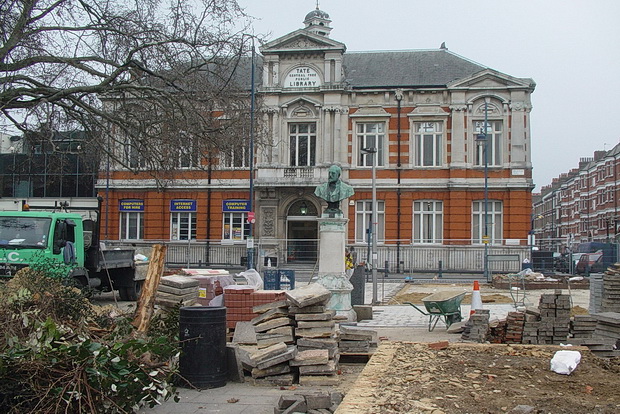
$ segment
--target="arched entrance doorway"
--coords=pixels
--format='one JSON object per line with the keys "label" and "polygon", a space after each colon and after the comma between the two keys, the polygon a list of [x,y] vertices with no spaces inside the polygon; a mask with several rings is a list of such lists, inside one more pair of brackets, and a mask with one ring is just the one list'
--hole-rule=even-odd
{"label": "arched entrance doorway", "polygon": [[316,206],[307,200],[300,200],[293,203],[289,208],[287,214],[287,244],[286,261],[289,263],[313,263],[317,261],[318,239],[318,224],[317,220],[318,214]]}

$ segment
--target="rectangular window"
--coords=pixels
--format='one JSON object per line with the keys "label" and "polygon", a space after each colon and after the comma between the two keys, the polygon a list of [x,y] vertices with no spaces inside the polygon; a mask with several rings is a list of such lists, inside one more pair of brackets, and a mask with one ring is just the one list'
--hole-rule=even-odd
{"label": "rectangular window", "polygon": [[138,147],[134,143],[129,140],[127,140],[124,144],[123,148],[125,165],[130,168],[135,169],[141,169],[146,168],[146,160],[144,156]]}
{"label": "rectangular window", "polygon": [[473,201],[472,234],[472,242],[475,244],[482,243],[484,234],[488,235],[489,243],[497,243],[502,241],[502,202],[500,201],[488,200],[487,204],[486,219],[486,227],[485,224],[485,200]]}
{"label": "rectangular window", "polygon": [[139,239],[144,239],[144,216],[142,212],[120,212],[120,240]]}
{"label": "rectangular window", "polygon": [[[492,166],[498,166],[502,165],[502,121],[487,121],[486,145],[487,151],[486,158],[487,165]],[[476,146],[476,166],[485,166],[485,155],[484,151],[485,145],[480,144]],[[475,121],[474,126],[475,140],[477,136],[484,133],[484,121]]]}
{"label": "rectangular window", "polygon": [[250,225],[247,221],[247,212],[240,212],[238,213],[224,213],[223,218],[223,239],[228,240],[245,240],[249,234]]}
{"label": "rectangular window", "polygon": [[220,166],[223,168],[249,168],[249,148],[245,145],[240,145],[231,149],[225,150],[221,150],[219,157],[220,157]]}
{"label": "rectangular window", "polygon": [[420,167],[429,166],[442,166],[442,122],[416,122],[414,125],[415,165]]}
{"label": "rectangular window", "polygon": [[414,202],[413,233],[414,231],[413,243],[442,243],[443,227],[443,210],[441,201],[427,200]]}
{"label": "rectangular window", "polygon": [[185,213],[171,212],[171,240],[183,240],[196,239],[196,213]]}
{"label": "rectangular window", "polygon": [[[385,143],[385,123],[357,123],[357,143],[359,151],[358,166],[364,166],[371,167],[373,164],[373,157],[376,157],[376,166],[385,166],[385,151],[384,147]],[[364,154],[361,150],[375,148],[377,152],[374,154]]]}
{"label": "rectangular window", "polygon": [[300,123],[298,124],[289,124],[289,140],[290,162],[290,166],[296,166],[303,167],[316,165],[316,123]]}
{"label": "rectangular window", "polygon": [[[372,200],[361,200],[356,202],[356,242],[361,243],[366,243],[373,240],[368,238],[369,231],[372,217]],[[384,225],[385,221],[384,206],[384,201],[377,201],[377,219],[376,228],[377,242],[385,242],[385,234]]]}

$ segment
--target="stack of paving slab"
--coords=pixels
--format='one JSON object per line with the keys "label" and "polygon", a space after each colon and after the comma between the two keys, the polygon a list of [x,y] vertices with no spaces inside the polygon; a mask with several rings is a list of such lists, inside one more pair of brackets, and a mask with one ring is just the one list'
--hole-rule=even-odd
{"label": "stack of paving slab", "polygon": [[179,305],[184,306],[191,306],[197,304],[198,296],[199,282],[196,280],[186,276],[180,275],[172,275],[162,277],[156,293],[155,303],[163,307],[171,307]]}
{"label": "stack of paving slab", "polygon": [[616,263],[608,268],[606,272],[603,275],[603,291],[601,307],[601,312],[620,312],[620,263]]}
{"label": "stack of paving slab", "polygon": [[340,354],[358,354],[367,355],[376,349],[377,343],[377,335],[376,331],[366,329],[348,325],[340,324],[339,328],[338,343]]}
{"label": "stack of paving slab", "polygon": [[299,384],[311,386],[316,385],[335,385],[339,382],[337,377],[339,356],[334,317],[336,313],[332,310],[327,310],[326,306],[331,296],[331,292],[321,285],[316,283],[312,283],[297,289],[286,291],[286,296],[290,303],[289,310],[290,314],[294,316],[296,324],[295,334],[298,351],[297,355],[291,362],[291,366],[296,367],[299,374]]}
{"label": "stack of paving slab", "polygon": [[524,313],[523,333],[522,338],[522,344],[539,344],[538,332],[540,325],[540,313],[539,308],[527,307]]}
{"label": "stack of paving slab", "polygon": [[481,343],[486,342],[489,329],[490,310],[486,309],[476,309],[474,314],[472,314],[465,325],[461,338],[461,340]]}
{"label": "stack of paving slab", "polygon": [[552,294],[545,294],[541,295],[539,303],[540,319],[540,325],[538,331],[538,338],[539,344],[553,344],[558,345],[566,342],[569,332],[570,316],[571,304],[569,295],[562,294],[562,290],[557,290]]}
{"label": "stack of paving slab", "polygon": [[592,314],[596,313],[601,312],[601,309],[603,297],[603,274],[598,274],[590,274],[589,280],[590,284],[589,307],[589,313]]}
{"label": "stack of paving slab", "polygon": [[572,339],[577,339],[592,338],[595,332],[597,324],[597,320],[594,316],[590,315],[574,315],[570,323],[570,335]]}
{"label": "stack of paving slab", "polygon": [[597,321],[594,336],[596,337],[611,338],[620,341],[620,313],[616,312],[604,312],[593,315]]}

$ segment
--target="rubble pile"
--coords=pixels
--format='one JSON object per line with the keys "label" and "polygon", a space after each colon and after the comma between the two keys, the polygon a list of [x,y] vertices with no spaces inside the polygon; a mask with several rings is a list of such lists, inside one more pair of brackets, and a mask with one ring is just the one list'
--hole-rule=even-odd
{"label": "rubble pile", "polygon": [[185,276],[177,275],[163,276],[157,288],[156,294],[155,303],[163,307],[172,307],[181,304],[181,306],[190,306],[195,305],[198,299],[199,287],[199,281]]}

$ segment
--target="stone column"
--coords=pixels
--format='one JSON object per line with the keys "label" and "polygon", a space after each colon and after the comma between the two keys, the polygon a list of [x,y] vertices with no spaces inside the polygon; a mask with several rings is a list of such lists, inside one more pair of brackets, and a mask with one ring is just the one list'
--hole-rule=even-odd
{"label": "stone column", "polygon": [[334,218],[324,214],[319,220],[319,269],[317,282],[329,290],[332,294],[331,298],[327,306],[328,309],[336,311],[336,316],[346,317],[347,321],[357,321],[357,316],[351,305],[351,293],[353,286],[349,281],[345,271],[345,240],[347,219],[340,214],[336,214]]}

